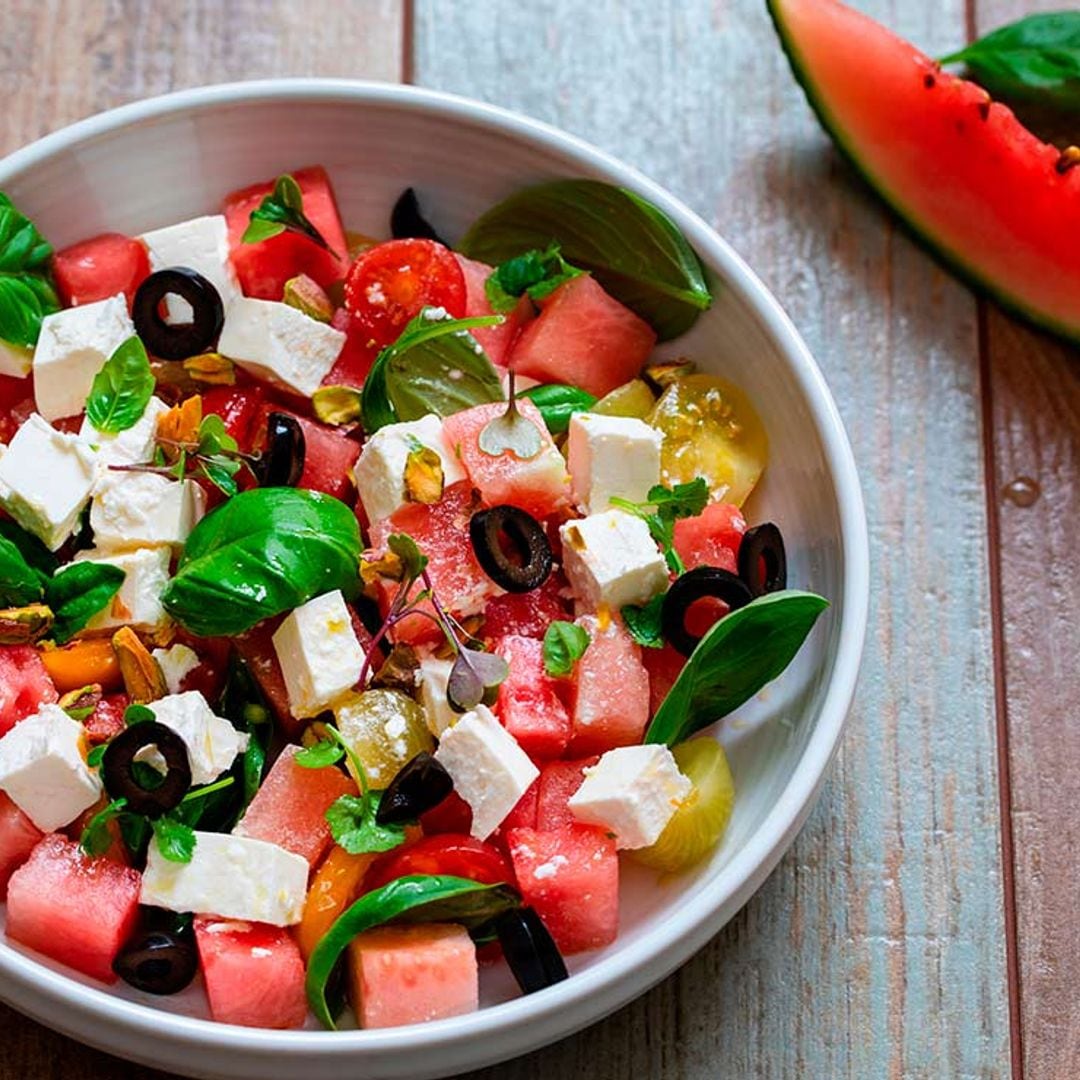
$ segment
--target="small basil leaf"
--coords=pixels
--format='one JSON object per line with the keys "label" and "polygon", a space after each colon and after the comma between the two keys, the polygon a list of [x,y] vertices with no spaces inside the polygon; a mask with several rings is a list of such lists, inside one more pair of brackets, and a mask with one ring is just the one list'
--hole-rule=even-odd
{"label": "small basil leaf", "polygon": [[544,635],[542,652],[545,669],[550,676],[563,677],[570,675],[576,662],[583,656],[590,642],[590,636],[584,628],[572,622],[557,620],[549,625]]}
{"label": "small basil leaf", "polygon": [[319,492],[290,488],[261,488],[240,493],[205,516],[189,535],[177,572],[162,596],[165,609],[187,629],[202,636],[233,636],[260,621],[303,604],[314,597],[339,588],[350,598],[358,591],[361,546],[359,528],[354,514],[339,500]]}
{"label": "small basil leaf", "polygon": [[595,180],[565,180],[545,183],[520,191],[490,209],[473,224],[459,246],[468,257],[497,265],[532,249],[545,250],[556,243],[565,259],[575,267],[591,272],[602,287],[652,326],[662,341],[686,332],[712,300],[698,258],[673,222],[656,207],[629,191]]}
{"label": "small basil leaf", "polygon": [[96,857],[103,855],[109,848],[112,842],[112,835],[108,828],[109,823],[122,814],[128,802],[122,797],[112,801],[94,815],[87,824],[80,837],[80,847],[87,856]]}
{"label": "small basil leaf", "polygon": [[241,239],[242,243],[254,243],[271,238],[287,230],[303,236],[327,251],[331,250],[326,240],[304,213],[302,191],[294,178],[287,173],[278,177],[270,194],[264,197],[260,204],[250,215],[250,222]]}
{"label": "small basil leaf", "polygon": [[0,535],[0,607],[21,607],[41,600],[44,593],[44,587],[41,576],[28,564],[17,546],[4,537]]}
{"label": "small basil leaf", "polygon": [[783,672],[799,650],[828,601],[811,593],[788,590],[764,595],[716,622],[700,641],[655,714],[646,733],[645,742],[673,746],[735,710]]}
{"label": "small basil leaf", "polygon": [[190,826],[168,816],[163,816],[152,821],[153,833],[160,853],[168,862],[187,863],[191,861],[197,841],[196,835]]}
{"label": "small basil leaf", "polygon": [[0,523],[0,536],[15,546],[28,565],[37,573],[43,584],[54,575],[59,564],[57,557],[37,538],[11,520],[3,519]]}
{"label": "small basil leaf", "polygon": [[660,593],[642,606],[634,605],[626,605],[621,610],[622,617],[631,636],[638,645],[650,648],[662,648],[664,644],[662,633],[662,611],[664,594]]}
{"label": "small basil leaf", "polygon": [[562,257],[557,244],[553,244],[546,251],[532,250],[501,263],[485,281],[485,294],[493,310],[503,313],[513,311],[522,295],[527,295],[534,300],[541,300],[565,282],[580,275],[582,271],[569,265]]}
{"label": "small basil leaf", "polygon": [[114,434],[127,430],[134,426],[142,416],[153,394],[155,381],[145,348],[138,336],[132,336],[119,345],[95,377],[86,404],[86,417],[98,432]]}
{"label": "small basil leaf", "polygon": [[295,764],[308,769],[319,769],[333,766],[339,762],[345,754],[341,745],[335,741],[328,741],[324,740],[301,750],[294,757]]}
{"label": "small basil leaf", "polygon": [[[107,743],[101,743],[91,748],[87,755],[86,759],[88,767],[93,768],[99,768],[107,748]],[[71,710],[68,714],[71,715]]]}
{"label": "small basil leaf", "polygon": [[327,810],[325,816],[329,824],[334,841],[347,852],[354,855],[389,851],[405,842],[405,826],[400,824],[381,825],[377,822],[376,817],[382,793],[369,791],[365,796],[342,795]]}
{"label": "small basil leaf", "polygon": [[230,720],[237,729],[249,732],[249,741],[241,762],[242,795],[240,813],[244,812],[261,785],[266,766],[267,750],[271,732],[270,715],[265,696],[245,663],[237,654],[233,652],[227,669],[225,683],[216,710],[217,714]]}
{"label": "small basil leaf", "polygon": [[400,560],[404,576],[411,581],[415,580],[421,576],[428,564],[428,558],[423,554],[413,538],[406,533],[394,533],[389,536],[387,543],[390,550]]}
{"label": "small basil leaf", "polygon": [[517,394],[517,398],[528,398],[539,410],[550,433],[554,435],[566,432],[572,415],[591,409],[597,400],[595,396],[576,387],[558,384],[547,384],[530,388]]}
{"label": "small basil leaf", "polygon": [[17,210],[6,195],[0,191],[0,338],[16,346],[30,348],[37,342],[43,318],[60,310],[60,304],[49,275],[48,263],[53,251],[31,221]]}
{"label": "small basil leaf", "polygon": [[123,715],[123,720],[126,726],[130,726],[135,724],[154,721],[155,719],[155,714],[152,709],[142,704],[135,703],[127,706]]}
{"label": "small basil leaf", "polygon": [[73,563],[61,569],[49,582],[46,588],[46,600],[54,615],[53,638],[59,644],[64,643],[86,626],[90,619],[108,605],[124,581],[125,571],[110,564],[85,561]]}
{"label": "small basil leaf", "polygon": [[682,518],[696,516],[702,513],[708,503],[709,495],[708,484],[704,478],[698,477],[692,481],[678,484],[671,488],[660,485],[653,486],[647,494],[647,502],[657,507],[658,511],[669,514],[674,518]]}

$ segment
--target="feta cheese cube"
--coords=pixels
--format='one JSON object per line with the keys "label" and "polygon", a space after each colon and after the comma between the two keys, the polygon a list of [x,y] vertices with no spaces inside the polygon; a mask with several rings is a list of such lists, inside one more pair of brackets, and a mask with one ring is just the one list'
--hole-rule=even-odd
{"label": "feta cheese cube", "polygon": [[98,548],[111,551],[166,545],[179,550],[205,511],[206,495],[201,486],[192,480],[179,481],[149,472],[107,471],[99,482],[91,503],[90,522]]}
{"label": "feta cheese cube", "polygon": [[[33,361],[33,350],[4,340],[0,339],[0,375],[16,378],[24,378],[30,374]],[[28,384],[27,390],[32,389]]]}
{"label": "feta cheese cube", "polygon": [[469,804],[473,814],[472,836],[485,840],[504,820],[539,774],[539,770],[486,706],[478,705],[476,709],[464,714],[444,732],[435,756],[451,776],[457,793]]}
{"label": "feta cheese cube", "polygon": [[94,453],[77,437],[54,430],[40,415],[32,414],[15,435],[0,460],[0,503],[17,522],[40,539],[52,550],[58,549],[75,531],[81,514],[89,499],[97,474]]}
{"label": "feta cheese cube", "polygon": [[44,318],[33,358],[34,393],[38,412],[47,420],[76,416],[83,411],[95,377],[119,345],[135,334],[124,293],[107,299],[59,311]]}
{"label": "feta cheese cube", "polygon": [[241,297],[228,307],[217,350],[257,377],[273,382],[297,393],[310,396],[317,390],[335,362],[345,342],[345,334],[329,325],[311,318],[292,306],[278,302]]}
{"label": "feta cheese cube", "polygon": [[163,856],[154,842],[149,845],[140,898],[142,904],[179,912],[216,915],[226,918],[266,923],[277,926],[293,925],[300,921],[306,896],[309,865],[305,858],[270,842],[227,834],[197,831],[195,848],[190,863],[171,862]]}
{"label": "feta cheese cube", "polygon": [[578,412],[570,419],[567,442],[568,462],[575,502],[589,514],[608,510],[612,496],[643,503],[650,488],[659,483],[662,433],[638,418],[609,416]]}
{"label": "feta cheese cube", "polygon": [[[146,245],[152,270],[156,271],[172,267],[187,267],[202,275],[218,290],[225,310],[241,293],[229,255],[227,222],[223,215],[209,215],[192,219],[145,233],[140,238]],[[167,296],[166,301],[167,320],[171,323],[191,322],[193,312],[188,302],[177,296]]]}
{"label": "feta cheese cube", "polygon": [[292,713],[300,719],[315,716],[353,686],[359,677],[365,655],[353,627],[351,615],[340,589],[318,597],[295,609],[275,631],[272,640],[282,671]]}
{"label": "feta cheese cube", "polygon": [[84,728],[59,706],[48,704],[42,706],[37,713],[21,721],[0,740],[0,787],[41,831],[50,832],[67,825],[97,801],[101,794],[102,786],[96,771],[87,766],[84,754],[86,739]]}
{"label": "feta cheese cube", "polygon": [[200,661],[197,653],[188,646],[177,643],[166,649],[157,648],[152,651],[152,655],[161,669],[170,694],[178,694],[185,677],[199,665]]}
{"label": "feta cheese cube", "polygon": [[359,497],[369,520],[372,524],[390,517],[397,509],[409,501],[405,480],[405,472],[409,455],[417,450],[431,449],[438,455],[442,466],[444,488],[465,479],[464,469],[444,436],[441,418],[434,415],[427,415],[417,420],[387,425],[372,434],[365,443],[354,470]]}
{"label": "feta cheese cube", "polygon": [[152,396],[142,416],[132,427],[117,433],[103,433],[96,430],[88,418],[84,417],[78,436],[96,451],[98,462],[103,466],[115,465],[146,464],[153,460],[158,419],[161,415],[169,411],[169,406],[159,398]]}
{"label": "feta cheese cube", "polygon": [[109,630],[127,625],[146,631],[158,630],[169,624],[170,619],[162,604],[161,598],[170,578],[169,569],[172,552],[168,547],[138,549],[128,552],[105,552],[95,548],[75,555],[75,561],[91,561],[111,564],[125,571],[125,579],[109,605],[90,619],[85,629],[89,632]]}
{"label": "feta cheese cube", "polygon": [[585,780],[568,802],[571,812],[581,822],[600,826],[615,834],[617,847],[623,849],[643,848],[654,844],[678,808],[691,792],[693,784],[680,771],[669,748],[659,745],[634,745],[611,750],[602,755],[597,765],[585,769]]}
{"label": "feta cheese cube", "polygon": [[193,785],[201,785],[211,783],[230,767],[238,754],[246,749],[250,737],[238,731],[231,722],[215,715],[200,691],[190,691],[182,693],[173,693],[150,704],[156,720],[179,735],[187,747]]}
{"label": "feta cheese cube", "polygon": [[643,604],[668,586],[668,574],[666,564],[644,520],[620,510],[613,509],[565,523],[560,528],[563,550],[564,568],[577,598],[594,611],[601,603],[616,611],[626,604]]}
{"label": "feta cheese cube", "polygon": [[418,675],[419,679],[420,700],[425,710],[427,726],[432,734],[437,738],[441,738],[444,732],[462,716],[450,706],[447,695],[448,679],[453,666],[452,661],[435,657],[421,658]]}

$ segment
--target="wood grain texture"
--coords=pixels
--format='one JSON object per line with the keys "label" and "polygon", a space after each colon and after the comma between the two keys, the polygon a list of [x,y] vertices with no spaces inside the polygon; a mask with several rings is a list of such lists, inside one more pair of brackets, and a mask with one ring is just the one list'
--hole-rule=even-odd
{"label": "wood grain texture", "polygon": [[[416,81],[497,102],[568,128],[640,167],[714,222],[780,297],[824,368],[852,436],[866,494],[874,565],[870,633],[859,700],[832,781],[805,830],[771,880],[709,948],[664,984],[605,1023],[544,1052],[483,1074],[484,1078],[713,1077],[993,1077],[1009,1075],[1009,1051],[976,306],[970,294],[911,244],[834,155],[795,86],[759,0],[661,2],[656,0],[460,5],[449,0],[416,0]],[[966,37],[962,2],[861,0],[860,6],[931,51],[943,53]]]}
{"label": "wood grain texture", "polygon": [[[1080,351],[1029,329],[987,305],[984,338],[987,408],[990,424],[989,491],[997,524],[1001,612],[1000,638],[1010,785],[1024,1079],[1029,1080],[1072,1080],[1080,1070],[1080,960],[1075,934],[1080,924],[1080,826],[1076,813],[1080,800],[1080,578],[1076,545],[1080,534]],[[1060,10],[1055,0],[977,0],[975,30],[979,35],[1035,10]]]}

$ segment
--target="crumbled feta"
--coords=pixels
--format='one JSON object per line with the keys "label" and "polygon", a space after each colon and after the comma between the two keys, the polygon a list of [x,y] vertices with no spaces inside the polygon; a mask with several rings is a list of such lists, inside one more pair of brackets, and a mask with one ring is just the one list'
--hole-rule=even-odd
{"label": "crumbled feta", "polygon": [[98,485],[91,503],[90,521],[96,545],[101,549],[110,551],[167,545],[178,551],[205,510],[207,497],[201,486],[193,480],[179,481],[153,473],[141,472],[107,471]]}
{"label": "crumbled feta", "polygon": [[416,420],[386,425],[375,432],[367,439],[354,470],[358,494],[371,525],[388,518],[409,500],[405,480],[405,471],[409,455],[419,449],[431,449],[437,454],[442,466],[444,488],[464,479],[465,472],[443,433],[442,422],[436,415],[428,415]]}
{"label": "crumbled feta", "polygon": [[608,510],[612,496],[643,503],[650,488],[659,483],[662,433],[638,418],[608,416],[579,412],[570,419],[567,444],[568,464],[575,502],[589,514]]}
{"label": "crumbled feta", "polygon": [[475,710],[464,714],[449,728],[444,731],[435,756],[452,777],[455,791],[469,804],[473,814],[472,835],[481,840],[486,839],[503,821],[540,773],[510,733],[506,731],[487,707],[479,704]]}
{"label": "crumbled feta", "polygon": [[670,750],[665,746],[649,744],[622,747],[605,752],[595,766],[585,769],[585,780],[567,803],[576,820],[606,828],[615,834],[617,847],[623,849],[643,848],[655,843],[675,812],[692,790],[692,782],[681,773]]}
{"label": "crumbled feta", "polygon": [[131,427],[118,433],[103,433],[96,430],[88,418],[84,417],[79,432],[79,438],[90,444],[97,454],[97,459],[102,466],[116,465],[145,464],[151,462],[153,458],[157,425],[159,417],[170,409],[160,398],[152,397],[140,419]]}
{"label": "crumbled feta", "polygon": [[83,727],[58,706],[46,703],[36,714],[21,721],[0,740],[0,787],[41,831],[50,832],[68,824],[96,802],[101,795],[102,787],[96,771],[89,768],[85,760],[86,735]]}
{"label": "crumbled feta", "polygon": [[38,411],[48,421],[79,415],[83,410],[95,377],[119,345],[135,334],[124,293],[107,299],[59,311],[44,318],[33,358],[34,395]]}
{"label": "crumbled feta", "polygon": [[240,297],[227,309],[225,321],[218,343],[218,350],[254,375],[306,396],[313,395],[333,366],[345,342],[345,334],[329,325],[311,318],[292,306],[280,302]]}
{"label": "crumbled feta", "polygon": [[644,521],[634,515],[615,509],[567,522],[560,527],[565,571],[577,597],[593,610],[604,604],[616,611],[626,604],[643,604],[668,586],[668,574],[666,564]]}
{"label": "crumbled feta", "polygon": [[446,730],[463,715],[455,711],[449,703],[447,695],[448,679],[453,666],[452,661],[435,657],[422,658],[419,667],[419,678],[420,700],[425,710],[426,722],[431,734],[440,739]]}
{"label": "crumbled feta", "polygon": [[285,926],[300,922],[306,896],[309,865],[305,858],[269,842],[235,835],[197,831],[193,857],[189,863],[172,862],[163,856],[154,842],[149,845],[140,898],[142,904],[179,912],[190,912]]}
{"label": "crumbled feta", "polygon": [[170,694],[179,694],[184,678],[199,665],[200,661],[197,653],[186,645],[178,643],[167,649],[156,648],[151,652],[162,671]]}
{"label": "crumbled feta", "polygon": [[90,497],[97,473],[93,452],[75,436],[56,431],[39,415],[33,413],[19,429],[0,458],[0,504],[21,525],[40,539],[52,550],[58,549],[75,532],[81,514]]}
{"label": "crumbled feta", "polygon": [[150,704],[150,708],[158,722],[174,731],[184,742],[187,748],[193,783],[199,785],[211,783],[230,767],[238,754],[248,747],[249,736],[238,731],[230,721],[215,715],[200,691],[189,691],[182,693],[173,693]]}
{"label": "crumbled feta", "polygon": [[350,613],[340,589],[318,597],[295,609],[281,624],[271,639],[282,670],[292,714],[300,719],[315,716],[353,686],[359,677],[365,654],[354,630]]}
{"label": "crumbled feta", "polygon": [[171,621],[160,600],[170,580],[169,570],[171,551],[168,547],[156,548],[143,548],[128,552],[106,552],[96,549],[78,553],[74,561],[93,561],[117,566],[125,572],[125,578],[109,605],[90,619],[86,627],[87,632],[107,630],[126,625],[148,631],[161,629]]}

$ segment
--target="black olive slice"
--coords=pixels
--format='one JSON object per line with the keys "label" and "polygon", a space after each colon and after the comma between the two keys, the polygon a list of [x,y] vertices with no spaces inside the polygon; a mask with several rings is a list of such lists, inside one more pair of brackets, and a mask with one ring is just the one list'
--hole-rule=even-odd
{"label": "black olive slice", "polygon": [[400,196],[392,209],[390,218],[391,234],[393,238],[418,238],[429,239],[445,245],[445,243],[435,229],[422,215],[415,191],[412,187],[408,187]]}
{"label": "black olive slice", "polygon": [[774,523],[766,522],[748,529],[741,541],[738,554],[738,574],[754,597],[785,589],[787,582],[786,553],[781,531]]}
{"label": "black olive slice", "polygon": [[732,611],[749,603],[753,598],[745,583],[735,574],[719,568],[704,566],[689,571],[675,580],[664,597],[661,612],[661,624],[664,637],[676,650],[689,657],[701,638],[688,632],[685,623],[686,615],[695,602],[706,597],[721,599]]}
{"label": "black olive slice", "polygon": [[118,976],[138,990],[157,995],[170,995],[180,992],[192,982],[198,969],[198,954],[191,932],[181,933],[164,930],[149,930],[138,933],[119,953],[113,963],[113,969]]}
{"label": "black olive slice", "polygon": [[[132,318],[136,331],[149,353],[165,360],[181,360],[210,350],[217,340],[224,321],[224,310],[221,296],[210,281],[194,270],[184,267],[171,267],[151,274],[142,282],[135,294],[132,310]],[[161,314],[161,304],[170,293],[188,302],[193,312],[191,323],[168,324]]]}
{"label": "black olive slice", "polygon": [[533,908],[521,907],[505,911],[494,920],[494,926],[506,960],[523,993],[530,994],[567,979],[568,973],[563,959],[548,930]]}
{"label": "black olive slice", "polygon": [[[129,726],[109,743],[102,760],[101,774],[105,787],[112,799],[123,798],[127,801],[126,809],[138,814],[155,817],[167,812],[177,806],[187,793],[192,783],[192,776],[186,745],[179,735],[166,726],[155,721],[145,721]],[[166,772],[159,783],[151,789],[140,783],[138,766],[147,764],[136,760],[138,753],[149,747],[155,747],[165,762]]]}
{"label": "black olive slice", "polygon": [[[541,524],[525,511],[511,505],[501,505],[475,513],[470,521],[470,539],[480,566],[493,581],[509,593],[524,593],[540,587],[551,573],[553,562],[550,543]],[[507,540],[518,561],[509,556],[503,546],[503,536]]]}
{"label": "black olive slice", "polygon": [[303,429],[296,418],[285,413],[271,412],[267,419],[266,448],[252,467],[261,487],[295,487],[303,472],[306,454],[306,443]]}
{"label": "black olive slice", "polygon": [[409,761],[396,775],[383,793],[376,816],[379,825],[397,824],[415,820],[423,813],[433,808],[445,799],[453,789],[453,781],[444,767],[429,752],[421,752]]}

